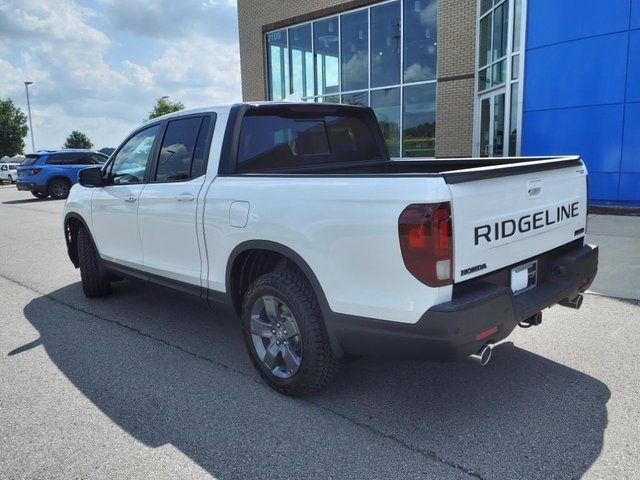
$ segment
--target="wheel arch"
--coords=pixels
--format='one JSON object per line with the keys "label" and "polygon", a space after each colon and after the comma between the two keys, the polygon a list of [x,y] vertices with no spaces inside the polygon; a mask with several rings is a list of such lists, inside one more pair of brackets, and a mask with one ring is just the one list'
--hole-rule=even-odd
{"label": "wheel arch", "polygon": [[323,316],[325,327],[329,336],[330,342],[335,355],[341,357],[343,353],[337,339],[331,330],[331,324],[329,320],[334,315],[330,307],[323,289],[314,272],[305,259],[292,249],[280,243],[264,240],[250,240],[237,245],[231,253],[227,262],[225,278],[226,291],[236,313],[240,316],[243,296],[251,282],[263,274],[279,270],[284,266],[290,266],[299,271],[309,283],[315,294]]}
{"label": "wheel arch", "polygon": [[64,236],[67,247],[68,255],[75,268],[79,268],[79,263],[77,247],[77,233],[81,227],[85,228],[89,235],[94,245],[96,245],[89,227],[85,220],[79,213],[74,212],[68,212],[65,216],[63,224],[64,226]]}

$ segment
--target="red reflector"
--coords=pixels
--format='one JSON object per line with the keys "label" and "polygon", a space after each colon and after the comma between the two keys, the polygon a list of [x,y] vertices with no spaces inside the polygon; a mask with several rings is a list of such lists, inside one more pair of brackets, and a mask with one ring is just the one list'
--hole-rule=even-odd
{"label": "red reflector", "polygon": [[581,279],[579,283],[579,286],[583,286],[588,284],[588,278],[583,278],[585,279]]}
{"label": "red reflector", "polygon": [[495,326],[480,332],[475,337],[476,341],[480,341],[487,338],[494,334],[498,332],[498,326]]}

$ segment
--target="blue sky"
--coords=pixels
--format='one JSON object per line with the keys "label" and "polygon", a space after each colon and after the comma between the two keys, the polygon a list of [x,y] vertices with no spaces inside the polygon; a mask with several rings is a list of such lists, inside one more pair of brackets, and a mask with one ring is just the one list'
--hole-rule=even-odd
{"label": "blue sky", "polygon": [[[26,112],[25,80],[33,81],[30,91],[36,148],[59,148],[72,130],[81,130],[90,137],[96,148],[117,146],[128,132],[142,122],[159,96],[168,95],[174,101],[181,101],[189,108],[241,100],[236,0],[0,0],[0,98],[9,97]],[[30,152],[30,139],[26,139],[27,148]]]}

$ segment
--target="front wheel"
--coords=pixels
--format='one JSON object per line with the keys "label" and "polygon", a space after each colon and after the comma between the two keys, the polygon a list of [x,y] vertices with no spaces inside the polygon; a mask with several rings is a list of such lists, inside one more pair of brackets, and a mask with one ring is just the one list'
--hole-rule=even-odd
{"label": "front wheel", "polygon": [[82,284],[84,295],[90,298],[105,296],[111,293],[111,285],[108,277],[101,268],[99,254],[87,230],[82,226],[77,233],[77,239],[78,255]]}
{"label": "front wheel", "polygon": [[266,274],[257,279],[249,288],[244,299],[242,313],[243,334],[247,350],[255,367],[269,386],[284,394],[295,396],[307,394],[319,390],[332,381],[340,371],[341,363],[333,354],[318,303],[314,293],[307,281],[294,272],[285,271]]}
{"label": "front wheel", "polygon": [[61,179],[55,179],[49,184],[48,191],[49,195],[54,199],[66,199],[68,196],[70,188],[70,185],[68,181]]}

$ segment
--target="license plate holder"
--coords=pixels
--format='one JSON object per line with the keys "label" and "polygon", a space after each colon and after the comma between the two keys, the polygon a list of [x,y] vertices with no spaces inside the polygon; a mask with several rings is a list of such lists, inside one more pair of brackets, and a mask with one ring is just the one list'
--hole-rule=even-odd
{"label": "license plate holder", "polygon": [[538,260],[535,260],[518,266],[511,269],[511,289],[516,296],[537,287]]}

